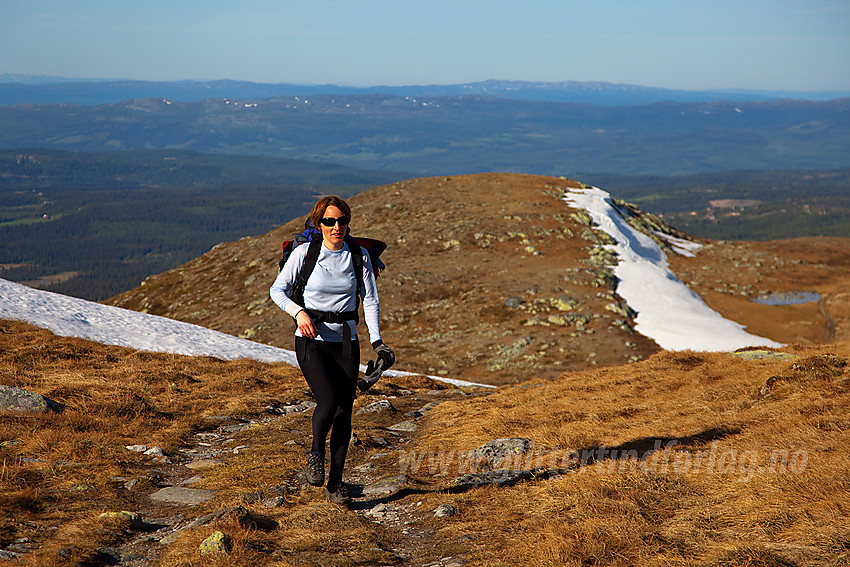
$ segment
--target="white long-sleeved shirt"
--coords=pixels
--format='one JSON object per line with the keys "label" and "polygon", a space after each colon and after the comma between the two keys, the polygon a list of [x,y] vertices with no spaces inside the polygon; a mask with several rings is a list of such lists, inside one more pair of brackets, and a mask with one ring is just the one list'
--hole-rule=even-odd
{"label": "white long-sleeved shirt", "polygon": [[[288,295],[294,286],[310,244],[300,245],[294,249],[270,289],[270,297],[282,309],[294,318],[302,308],[330,312],[340,312],[351,311],[357,308],[357,280],[354,273],[352,255],[346,242],[340,251],[332,251],[322,244],[314,270],[308,280],[304,293],[304,305],[297,305]],[[374,272],[368,252],[361,248],[363,256],[362,292],[364,313],[371,343],[380,340],[380,308]],[[314,321],[318,340],[337,342],[343,341],[342,328],[343,324],[350,325],[352,338],[357,337],[357,326],[353,320],[342,324],[317,323]],[[296,336],[302,336],[296,326]]]}

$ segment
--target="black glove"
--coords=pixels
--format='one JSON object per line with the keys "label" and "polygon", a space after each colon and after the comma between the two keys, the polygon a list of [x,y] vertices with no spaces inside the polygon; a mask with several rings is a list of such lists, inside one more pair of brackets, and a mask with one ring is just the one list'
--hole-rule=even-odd
{"label": "black glove", "polygon": [[385,344],[380,339],[371,344],[379,360],[382,362],[383,370],[389,369],[395,362],[395,356],[393,350]]}

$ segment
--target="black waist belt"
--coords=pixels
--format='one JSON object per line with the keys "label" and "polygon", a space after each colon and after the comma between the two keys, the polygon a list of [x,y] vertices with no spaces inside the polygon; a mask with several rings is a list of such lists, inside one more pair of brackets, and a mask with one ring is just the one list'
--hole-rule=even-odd
{"label": "black waist belt", "polygon": [[355,320],[355,324],[359,323],[359,315],[357,310],[342,312],[328,312],[305,309],[305,310],[314,322],[318,323],[343,324],[342,333],[343,337],[342,354],[343,358],[351,358],[352,355],[351,346],[352,339],[350,326],[346,322]]}

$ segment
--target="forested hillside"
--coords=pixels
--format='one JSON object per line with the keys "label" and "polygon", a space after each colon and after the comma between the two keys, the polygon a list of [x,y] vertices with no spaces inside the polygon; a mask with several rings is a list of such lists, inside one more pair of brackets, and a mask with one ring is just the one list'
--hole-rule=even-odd
{"label": "forested hillside", "polygon": [[138,285],[143,279],[193,259],[216,244],[265,232],[308,210],[318,193],[335,192],[348,197],[370,186],[400,179],[400,175],[383,172],[371,172],[327,164],[242,156],[216,156],[179,151],[83,154],[38,150],[0,151],[0,277],[88,299],[103,299]]}
{"label": "forested hillside", "polygon": [[739,171],[682,176],[645,176],[589,175],[583,181],[605,188],[614,194],[637,203],[641,208],[662,216],[667,222],[688,233],[709,239],[754,240],[767,240],[809,236],[831,236],[850,237],[850,168],[826,170],[795,170]]}
{"label": "forested hillside", "polygon": [[35,147],[79,151],[94,151],[178,148],[205,152],[305,159],[371,169],[410,171],[420,176],[488,172],[517,172],[582,178],[588,173],[679,175],[738,169],[823,168],[850,167],[850,99],[822,102],[809,101],[672,103],[609,107],[580,104],[467,97],[400,97],[376,94],[365,96],[291,96],[249,100],[214,99],[185,103],[163,99],[140,99],[92,107],[69,105],[24,105],[0,107],[0,147]]}
{"label": "forested hillside", "polygon": [[[75,153],[50,150],[21,149],[0,151],[0,277],[89,299],[105,299],[138,285],[144,278],[192,260],[216,244],[266,232],[306,212],[318,193],[335,192],[347,197],[370,187],[408,178],[410,174],[367,171],[328,164],[266,158],[201,154],[182,151],[146,151]],[[808,236],[850,236],[850,169],[811,170],[741,171],[683,176],[633,176],[590,174],[580,179],[661,216],[672,225],[695,236],[714,239],[766,240]]]}

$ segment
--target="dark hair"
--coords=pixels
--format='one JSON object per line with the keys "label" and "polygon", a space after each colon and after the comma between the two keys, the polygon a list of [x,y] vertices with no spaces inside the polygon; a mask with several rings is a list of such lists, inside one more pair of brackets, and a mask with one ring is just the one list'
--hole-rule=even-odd
{"label": "dark hair", "polygon": [[350,206],[340,197],[335,195],[331,195],[320,198],[313,207],[309,217],[310,221],[314,227],[318,228],[327,208],[330,206],[334,206],[341,210],[345,216],[351,217],[351,211]]}

